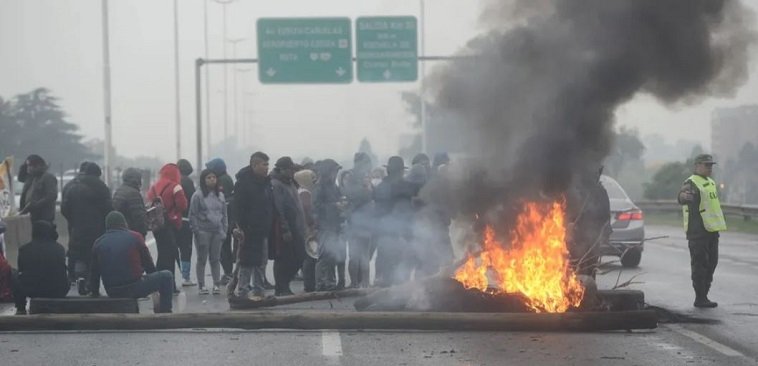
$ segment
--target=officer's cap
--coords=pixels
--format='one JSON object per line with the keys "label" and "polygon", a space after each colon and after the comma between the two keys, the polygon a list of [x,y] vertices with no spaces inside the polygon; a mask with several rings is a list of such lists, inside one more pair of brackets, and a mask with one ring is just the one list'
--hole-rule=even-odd
{"label": "officer's cap", "polygon": [[695,164],[701,164],[712,165],[717,163],[713,160],[713,156],[709,154],[699,154],[695,159]]}

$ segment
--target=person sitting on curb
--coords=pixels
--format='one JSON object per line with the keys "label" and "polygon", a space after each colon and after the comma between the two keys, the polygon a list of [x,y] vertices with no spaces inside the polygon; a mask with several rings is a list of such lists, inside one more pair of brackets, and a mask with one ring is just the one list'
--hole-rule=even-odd
{"label": "person sitting on curb", "polygon": [[46,298],[63,298],[68,294],[70,287],[67,274],[66,259],[66,251],[62,245],[56,241],[58,237],[55,225],[47,221],[40,220],[32,223],[32,241],[20,247],[18,251],[18,272],[13,274],[13,294],[17,315],[26,315],[27,298],[37,297]]}
{"label": "person sitting on curb", "polygon": [[114,298],[141,298],[158,291],[160,299],[160,304],[156,312],[163,313],[172,313],[172,295],[174,287],[173,275],[167,270],[157,271],[144,239],[142,235],[128,229],[125,217],[120,212],[112,211],[106,217],[106,233],[95,242],[93,249],[91,263],[91,286],[90,290],[93,296],[99,296],[100,282],[101,277],[108,296]]}

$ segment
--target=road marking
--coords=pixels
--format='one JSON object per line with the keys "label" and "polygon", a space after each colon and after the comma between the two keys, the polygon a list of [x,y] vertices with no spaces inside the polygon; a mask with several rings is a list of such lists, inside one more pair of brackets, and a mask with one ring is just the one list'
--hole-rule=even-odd
{"label": "road marking", "polygon": [[670,324],[665,326],[666,327],[697,342],[707,346],[717,351],[718,352],[730,357],[745,357],[742,353],[727,346],[723,344],[713,340],[705,336],[676,324]]}
{"label": "road marking", "polygon": [[322,353],[324,356],[335,357],[339,357],[343,355],[340,333],[332,331],[322,331]]}

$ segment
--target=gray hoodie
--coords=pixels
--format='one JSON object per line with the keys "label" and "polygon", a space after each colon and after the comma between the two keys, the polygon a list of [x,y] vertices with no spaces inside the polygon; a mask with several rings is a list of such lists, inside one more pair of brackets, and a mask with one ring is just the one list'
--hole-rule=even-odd
{"label": "gray hoodie", "polygon": [[194,232],[200,231],[209,232],[219,232],[225,237],[228,229],[228,222],[226,205],[224,195],[221,191],[217,196],[214,192],[210,192],[207,196],[203,196],[202,190],[198,190],[193,195],[190,203],[189,214],[190,226]]}

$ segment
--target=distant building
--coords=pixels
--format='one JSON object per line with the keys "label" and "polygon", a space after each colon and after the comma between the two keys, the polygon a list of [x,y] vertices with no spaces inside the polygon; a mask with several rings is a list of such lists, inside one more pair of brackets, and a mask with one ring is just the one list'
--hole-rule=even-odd
{"label": "distant building", "polygon": [[720,161],[725,162],[732,160],[736,160],[740,151],[746,143],[752,143],[758,146],[758,105],[747,105],[733,108],[720,108],[713,111],[711,123],[712,152]]}

